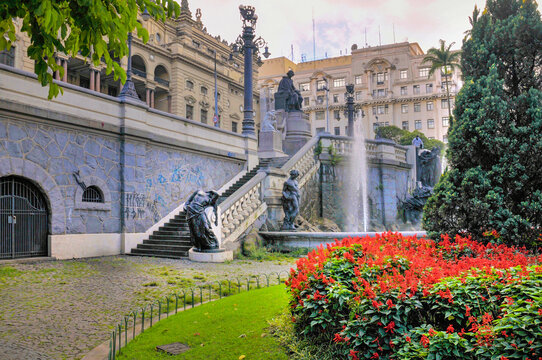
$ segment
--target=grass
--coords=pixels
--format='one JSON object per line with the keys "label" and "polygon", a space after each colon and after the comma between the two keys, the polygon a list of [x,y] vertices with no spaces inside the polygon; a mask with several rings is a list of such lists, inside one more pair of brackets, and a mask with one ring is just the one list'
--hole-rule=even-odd
{"label": "grass", "polygon": [[[193,309],[187,310],[160,322],[140,335],[123,349],[119,359],[223,359],[270,359],[277,360],[290,358],[274,337],[268,334],[268,321],[281,313],[287,305],[288,297],[284,285],[280,285],[246,292],[209,303],[204,304]],[[176,356],[171,356],[156,350],[156,346],[167,344],[175,342],[186,343],[191,348],[186,352]]]}

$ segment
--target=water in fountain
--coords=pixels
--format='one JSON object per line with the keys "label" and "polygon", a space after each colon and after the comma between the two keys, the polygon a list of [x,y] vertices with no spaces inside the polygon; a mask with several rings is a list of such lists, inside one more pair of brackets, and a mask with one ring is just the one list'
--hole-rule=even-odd
{"label": "water in fountain", "polygon": [[354,124],[351,155],[350,156],[346,171],[347,176],[344,203],[344,208],[346,211],[346,231],[360,231],[367,232],[369,228],[368,189],[367,190],[368,176],[368,171],[366,149],[364,130],[362,120],[361,113],[358,113],[358,120]]}

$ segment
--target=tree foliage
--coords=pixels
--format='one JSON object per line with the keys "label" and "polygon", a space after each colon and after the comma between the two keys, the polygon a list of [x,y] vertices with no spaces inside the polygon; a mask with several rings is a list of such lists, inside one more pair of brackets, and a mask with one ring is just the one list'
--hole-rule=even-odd
{"label": "tree foliage", "polygon": [[[455,69],[460,68],[459,62],[461,54],[459,51],[452,51],[451,48],[455,43],[454,41],[447,46],[444,40],[440,40],[440,48],[430,48],[427,52],[427,54],[422,61],[422,64],[430,63],[429,76],[433,75],[435,71],[442,69],[443,73],[447,75],[451,75]],[[453,119],[451,111],[449,88],[449,82],[446,82],[446,90],[450,123],[453,123]]]}
{"label": "tree foliage", "polygon": [[462,65],[465,84],[456,98],[455,121],[449,132],[449,148],[447,153],[450,169],[435,187],[433,196],[427,202],[424,213],[424,227],[433,237],[443,233],[468,233],[480,239],[489,231],[496,230],[499,240],[512,244],[536,246],[542,230],[542,132],[542,22],[534,0],[488,0],[485,10],[479,16],[476,7],[472,19],[472,28],[463,42]]}
{"label": "tree foliage", "polygon": [[411,132],[392,125],[393,126],[382,126],[377,128],[377,134],[379,137],[392,140],[401,145],[411,145],[413,140],[418,135],[422,140],[425,148],[430,149],[436,147],[443,149],[445,145],[444,143],[436,139],[429,139],[421,132],[417,130]]}
{"label": "tree foliage", "polygon": [[125,71],[112,59],[125,57],[128,51],[127,42],[128,33],[135,30],[137,34],[145,43],[148,39],[148,33],[137,20],[138,11],[147,11],[153,18],[164,21],[167,17],[180,14],[180,6],[173,0],[18,0],[0,2],[0,51],[11,47],[16,39],[16,22],[22,20],[21,30],[30,36],[30,44],[27,51],[28,56],[35,61],[34,70],[43,86],[49,85],[49,99],[57,95],[62,89],[53,82],[52,72],[58,71],[63,74],[64,69],[56,64],[55,53],[62,53],[74,57],[80,54],[96,65],[105,62],[107,74],[113,72],[116,79],[120,78],[123,83],[126,78]]}

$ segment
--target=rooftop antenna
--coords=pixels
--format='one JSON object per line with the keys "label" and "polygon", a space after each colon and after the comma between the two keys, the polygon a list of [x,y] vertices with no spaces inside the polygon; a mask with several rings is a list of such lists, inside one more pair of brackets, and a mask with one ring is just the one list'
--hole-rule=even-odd
{"label": "rooftop antenna", "polygon": [[294,55],[293,44],[291,44],[291,60],[293,63],[294,59]]}
{"label": "rooftop antenna", "polygon": [[380,24],[379,27],[379,46],[382,46],[381,39]]}
{"label": "rooftop antenna", "polygon": [[314,6],[312,9],[312,13],[313,31],[313,60],[316,60],[315,49],[316,49],[315,36],[315,27],[314,10]]}
{"label": "rooftop antenna", "polygon": [[365,26],[365,47],[368,47],[367,38],[367,29]]}
{"label": "rooftop antenna", "polygon": [[393,22],[393,35],[394,43],[396,43],[395,31],[395,27]]}

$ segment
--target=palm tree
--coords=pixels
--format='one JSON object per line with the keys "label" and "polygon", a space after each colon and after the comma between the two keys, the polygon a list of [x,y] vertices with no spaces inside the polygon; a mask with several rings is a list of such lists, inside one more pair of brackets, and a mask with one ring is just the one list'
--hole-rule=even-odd
{"label": "palm tree", "polygon": [[[427,51],[427,54],[422,61],[422,64],[430,63],[431,67],[429,71],[429,77],[434,74],[435,71],[443,68],[444,74],[449,75],[456,69],[460,67],[459,60],[461,52],[459,51],[450,51],[451,47],[456,43],[454,41],[446,47],[445,41],[440,39],[440,48],[432,48]],[[452,114],[451,112],[449,88],[449,82],[447,79],[446,84],[446,91],[448,107],[450,126],[453,122]]]}

